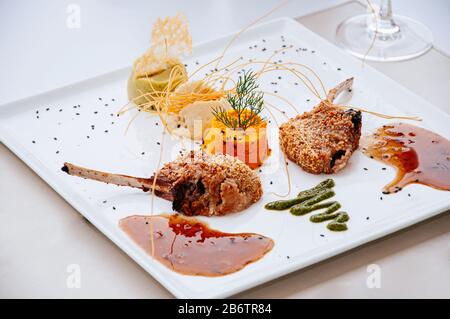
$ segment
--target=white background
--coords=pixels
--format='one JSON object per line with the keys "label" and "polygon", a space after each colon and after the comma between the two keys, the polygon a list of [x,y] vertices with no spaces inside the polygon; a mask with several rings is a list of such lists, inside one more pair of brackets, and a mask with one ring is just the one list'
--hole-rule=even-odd
{"label": "white background", "polygon": [[[186,14],[189,20],[194,44],[221,36],[239,29],[271,9],[282,0],[158,0],[100,0],[96,1],[82,0],[0,0],[0,104],[49,90],[122,67],[127,66],[149,46],[151,25],[158,16],[172,15],[178,11]],[[393,0],[394,11],[415,18],[427,24],[432,30],[436,39],[436,46],[450,53],[450,43],[448,35],[450,28],[450,0]],[[343,0],[291,0],[287,5],[267,19],[283,16],[297,17],[344,2]],[[66,28],[67,10],[68,4],[77,4],[81,10],[81,29]]]}

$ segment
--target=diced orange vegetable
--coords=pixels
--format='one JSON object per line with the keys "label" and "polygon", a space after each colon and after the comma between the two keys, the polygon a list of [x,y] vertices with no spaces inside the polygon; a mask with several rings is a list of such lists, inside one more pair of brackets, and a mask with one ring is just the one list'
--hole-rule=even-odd
{"label": "diced orange vegetable", "polygon": [[[203,149],[212,154],[216,154],[220,153],[227,154],[238,158],[245,163],[252,169],[255,169],[261,166],[270,154],[270,150],[268,146],[267,131],[267,122],[258,117],[260,120],[258,125],[252,126],[244,130],[240,128],[234,129],[229,128],[214,117],[211,122],[211,127],[206,133],[203,142]],[[236,111],[231,109],[227,111],[232,115],[236,115]]]}

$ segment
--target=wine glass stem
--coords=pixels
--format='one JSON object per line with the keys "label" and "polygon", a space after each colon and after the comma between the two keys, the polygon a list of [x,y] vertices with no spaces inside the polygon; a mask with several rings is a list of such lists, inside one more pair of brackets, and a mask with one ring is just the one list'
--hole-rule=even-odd
{"label": "wine glass stem", "polygon": [[[381,0],[380,2],[379,11],[374,13],[371,19],[368,19],[368,28],[370,32],[380,38],[384,38],[391,37],[396,34],[400,32],[400,28],[395,22],[393,18],[391,0]],[[369,5],[373,11],[375,9],[369,4]]]}

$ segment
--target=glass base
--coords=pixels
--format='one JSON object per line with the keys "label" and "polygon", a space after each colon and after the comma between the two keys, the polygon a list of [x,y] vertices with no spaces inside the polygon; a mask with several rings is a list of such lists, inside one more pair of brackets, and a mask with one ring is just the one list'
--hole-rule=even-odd
{"label": "glass base", "polygon": [[[432,48],[433,38],[431,31],[423,24],[407,17],[394,15],[393,18],[398,29],[394,32],[381,32],[381,28],[376,32],[373,31],[373,14],[365,14],[350,18],[342,22],[338,27],[336,33],[337,41],[340,46],[350,53],[359,58],[374,61],[400,61],[415,58],[425,53]],[[376,37],[375,42],[372,41]]]}

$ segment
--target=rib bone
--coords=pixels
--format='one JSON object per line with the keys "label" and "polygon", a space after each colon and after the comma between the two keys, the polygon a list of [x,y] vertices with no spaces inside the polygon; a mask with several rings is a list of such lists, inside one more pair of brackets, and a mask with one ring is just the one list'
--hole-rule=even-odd
{"label": "rib bone", "polygon": [[346,90],[350,90],[352,88],[354,77],[347,79],[344,81],[340,83],[335,87],[329,90],[326,100],[331,103],[333,103],[334,99],[341,93]]}
{"label": "rib bone", "polygon": [[[82,167],[66,162],[62,168],[63,171],[71,175],[102,182],[109,184],[139,188],[146,192],[153,188],[154,177],[147,178],[135,177],[126,175],[109,173],[86,168]],[[166,182],[162,176],[161,178],[157,178],[155,186],[155,195],[168,200],[173,200],[173,197],[169,187],[170,183]]]}

